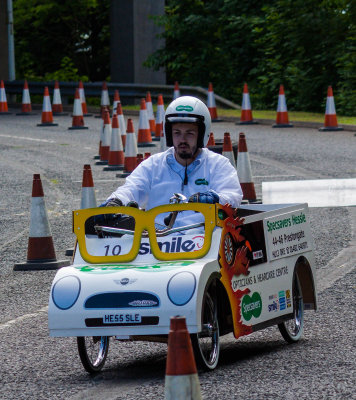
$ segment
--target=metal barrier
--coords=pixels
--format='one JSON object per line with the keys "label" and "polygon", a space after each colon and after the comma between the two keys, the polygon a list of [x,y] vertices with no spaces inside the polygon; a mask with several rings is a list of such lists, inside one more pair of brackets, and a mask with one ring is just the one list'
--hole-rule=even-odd
{"label": "metal barrier", "polygon": [[[162,94],[164,99],[173,100],[174,85],[139,84],[121,83],[114,83],[108,82],[107,84],[110,97],[113,96],[116,89],[119,90],[121,100],[134,101],[145,97],[147,91],[150,91],[152,98],[157,100],[158,95]],[[181,95],[191,95],[197,97],[206,103],[208,94],[208,90],[198,86],[180,86]],[[59,82],[62,100],[65,104],[68,97],[74,97],[75,90],[78,86],[78,82]],[[29,89],[31,95],[43,95],[44,87],[48,85],[49,91],[53,93],[54,82],[32,82],[28,81]],[[84,83],[85,97],[101,97],[102,82],[88,82]],[[10,95],[14,94],[18,95],[22,94],[24,82],[23,80],[15,80],[13,81],[5,81],[6,93]],[[220,96],[215,94],[215,98],[217,106],[227,108],[240,109],[240,106]]]}

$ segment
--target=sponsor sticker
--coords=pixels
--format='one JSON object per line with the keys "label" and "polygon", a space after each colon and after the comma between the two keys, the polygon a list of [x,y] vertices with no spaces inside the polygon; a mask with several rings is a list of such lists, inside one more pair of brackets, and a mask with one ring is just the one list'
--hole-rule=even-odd
{"label": "sponsor sticker", "polygon": [[209,183],[206,179],[202,178],[198,179],[196,179],[195,182],[196,185],[209,185]]}

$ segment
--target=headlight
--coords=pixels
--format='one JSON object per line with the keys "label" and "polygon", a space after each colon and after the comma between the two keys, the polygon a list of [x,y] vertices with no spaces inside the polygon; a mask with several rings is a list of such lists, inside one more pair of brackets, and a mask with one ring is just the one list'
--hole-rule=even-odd
{"label": "headlight", "polygon": [[81,287],[80,280],[75,276],[67,276],[58,280],[54,285],[52,291],[52,298],[54,303],[59,309],[66,310],[70,308],[74,305],[77,300],[79,296]]}
{"label": "headlight", "polygon": [[190,272],[181,272],[174,275],[169,281],[167,287],[167,293],[169,298],[172,303],[178,306],[182,306],[188,303],[191,299],[195,291],[196,285],[196,279],[194,275]]}

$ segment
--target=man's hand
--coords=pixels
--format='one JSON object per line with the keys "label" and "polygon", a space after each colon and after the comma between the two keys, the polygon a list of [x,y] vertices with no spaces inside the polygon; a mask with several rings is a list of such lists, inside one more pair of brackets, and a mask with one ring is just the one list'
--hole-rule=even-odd
{"label": "man's hand", "polygon": [[218,203],[219,201],[219,197],[217,193],[213,190],[210,190],[206,192],[199,192],[194,194],[189,197],[188,202],[206,203],[213,204]]}
{"label": "man's hand", "polygon": [[102,204],[101,206],[110,207],[116,207],[123,206],[123,204],[121,200],[117,198],[111,198]]}

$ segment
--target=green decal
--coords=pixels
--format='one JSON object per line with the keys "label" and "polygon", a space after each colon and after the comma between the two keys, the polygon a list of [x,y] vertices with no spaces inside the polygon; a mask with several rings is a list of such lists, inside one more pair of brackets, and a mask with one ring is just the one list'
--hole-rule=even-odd
{"label": "green decal", "polygon": [[185,111],[189,112],[193,111],[193,107],[192,107],[188,105],[180,105],[176,107],[176,111],[180,111],[178,112]]}
{"label": "green decal", "polygon": [[241,306],[242,314],[245,320],[249,321],[253,315],[256,319],[257,318],[261,315],[262,307],[262,300],[260,294],[256,292],[254,292],[251,297],[249,295],[245,295],[242,300]]}
{"label": "green decal", "polygon": [[206,179],[202,178],[198,179],[195,181],[196,186],[197,185],[208,185],[209,183]]}

